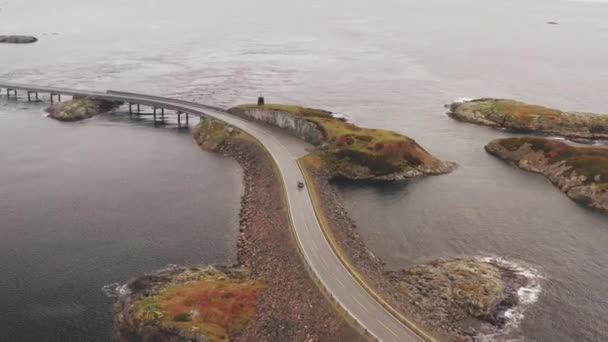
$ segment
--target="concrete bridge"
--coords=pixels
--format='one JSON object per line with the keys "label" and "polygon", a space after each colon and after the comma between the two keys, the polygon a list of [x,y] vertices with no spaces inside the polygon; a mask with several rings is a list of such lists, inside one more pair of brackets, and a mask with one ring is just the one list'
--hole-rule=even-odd
{"label": "concrete bridge", "polygon": [[[279,169],[287,197],[290,216],[299,247],[310,270],[334,301],[361,326],[368,335],[378,340],[389,342],[431,340],[426,334],[401,318],[380,302],[351,274],[340,260],[327,240],[320,226],[309,195],[307,191],[298,191],[296,184],[304,179],[296,160],[306,154],[307,144],[298,139],[259,123],[250,121],[231,115],[221,108],[174,99],[148,95],[115,91],[100,92],[51,87],[46,87],[0,82],[0,91],[6,89],[7,96],[17,96],[17,90],[26,93],[28,100],[39,99],[38,93],[50,94],[51,100],[61,101],[61,95],[89,97],[127,103],[131,114],[137,115],[141,105],[153,107],[155,123],[158,109],[163,120],[165,109],[179,113],[178,117],[191,115],[215,118],[228,123],[254,136],[271,154]],[[136,108],[135,114],[132,107]]]}

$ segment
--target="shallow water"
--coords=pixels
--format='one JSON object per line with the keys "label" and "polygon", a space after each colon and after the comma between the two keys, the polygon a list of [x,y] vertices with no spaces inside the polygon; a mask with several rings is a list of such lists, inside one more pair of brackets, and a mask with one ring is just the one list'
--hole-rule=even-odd
{"label": "shallow water", "polygon": [[[73,0],[54,1],[6,1],[0,4],[0,32],[38,35],[41,42],[27,46],[0,46],[0,79],[103,90],[110,88],[161,94],[223,106],[252,101],[262,93],[269,102],[294,102],[345,113],[357,124],[392,129],[412,136],[436,156],[458,162],[461,167],[452,174],[418,180],[402,185],[341,185],[341,191],[352,214],[374,251],[392,267],[402,267],[446,255],[497,255],[528,264],[544,275],[539,301],[526,311],[520,327],[526,340],[608,340],[608,280],[606,244],[608,233],[608,216],[579,207],[540,176],[519,171],[485,154],[483,144],[505,134],[481,127],[458,123],[445,116],[442,105],[460,97],[497,97],[514,98],[569,110],[607,112],[603,94],[608,93],[608,23],[608,5],[601,2],[465,0],[312,1],[292,3],[275,0],[225,2],[184,0],[178,5],[149,0],[129,3],[113,0],[93,5]],[[163,151],[174,145],[195,149],[187,136],[136,124],[95,120],[69,129],[39,116],[38,107],[19,106],[19,110],[0,108],[12,128],[1,127],[14,135],[0,146],[4,171],[5,159],[18,168],[45,168],[49,161],[26,156],[42,148],[14,133],[27,130],[38,137],[73,135],[80,142],[83,129],[99,138],[117,135],[123,140],[112,148],[89,141],[71,161],[74,167],[83,167],[87,150],[96,149],[96,159],[122,155],[138,171],[144,189],[157,182],[162,163],[133,160],[135,155],[144,159],[166,155],[132,142],[135,133],[162,140]],[[46,262],[25,262],[14,258],[8,263],[24,281],[5,279],[6,299],[18,293],[36,305],[38,296],[58,296],[43,286],[38,293],[27,289],[33,277],[54,268],[48,257],[65,250],[67,264],[77,259],[102,258],[112,249],[71,252],[61,244],[71,240],[75,247],[90,236],[92,246],[101,236],[75,235],[68,229],[61,232],[48,231],[38,239],[56,239],[38,252],[26,249],[33,245],[16,232],[0,242],[20,249],[22,257]],[[120,281],[174,259],[210,261],[229,258],[228,248],[190,257],[198,230],[165,237],[190,242],[167,244],[165,254],[154,251],[128,262],[118,257],[103,265],[116,265],[104,279],[93,279],[76,268],[73,272],[92,284],[89,289],[102,287],[109,277]],[[192,162],[212,180],[209,186],[226,189],[227,202],[202,200],[196,208],[219,213],[213,235],[228,240],[219,226],[236,218],[239,179],[233,162],[192,151]],[[14,175],[0,183],[20,187],[8,202],[18,212],[45,217],[48,208],[30,203],[40,192],[63,193],[64,189],[39,177],[33,185]],[[150,212],[129,207],[148,194],[142,189],[122,204],[133,214],[111,221],[115,230],[102,238],[118,239],[129,248],[143,248],[138,235],[117,236],[131,221],[142,222]],[[85,308],[68,304],[32,309],[70,322],[64,317],[84,312],[96,315],[108,301],[100,299]],[[81,334],[103,339],[95,319],[89,316],[73,323]],[[84,175],[60,175],[80,180],[80,186],[70,188],[76,199],[89,198],[99,190],[83,186]],[[95,209],[80,217],[58,213],[58,228],[98,215]],[[8,315],[2,322],[2,330],[16,331],[14,322],[34,323],[33,317]],[[124,198],[126,190],[107,188],[99,195],[106,199]],[[171,182],[181,199],[199,195]],[[64,330],[50,328],[48,338],[69,336]],[[188,226],[198,218],[175,222],[175,227]],[[15,130],[14,116],[24,119],[20,130]],[[53,202],[57,211],[65,211],[65,204]],[[118,170],[107,183],[122,179]],[[96,293],[82,291],[83,301]],[[20,229],[32,235],[40,229]],[[106,266],[94,264],[95,274]],[[545,24],[556,20],[560,25]]]}

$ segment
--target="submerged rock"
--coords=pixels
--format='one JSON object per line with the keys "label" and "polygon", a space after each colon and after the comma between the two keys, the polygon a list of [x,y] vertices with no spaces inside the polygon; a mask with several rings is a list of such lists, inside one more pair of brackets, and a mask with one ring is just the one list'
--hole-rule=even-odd
{"label": "submerged rock", "polygon": [[37,38],[32,36],[12,35],[0,35],[0,43],[22,44],[27,44],[37,42],[38,40]]}
{"label": "submerged rock", "polygon": [[112,111],[122,105],[122,102],[110,101],[106,100],[81,97],[74,97],[74,99],[58,103],[48,108],[47,111],[50,117],[60,121],[77,121],[89,118],[99,114]]}
{"label": "submerged rock", "polygon": [[448,115],[459,120],[520,133],[534,133],[563,136],[570,139],[589,140],[594,139],[608,139],[608,115],[573,112],[566,112],[541,106],[510,100],[486,98],[468,101],[455,102],[450,105]]}
{"label": "submerged rock", "polygon": [[486,151],[499,158],[512,163],[522,169],[542,174],[574,201],[586,206],[608,211],[608,148],[577,147],[555,140],[531,137],[519,137],[521,138],[497,139],[485,146]]}

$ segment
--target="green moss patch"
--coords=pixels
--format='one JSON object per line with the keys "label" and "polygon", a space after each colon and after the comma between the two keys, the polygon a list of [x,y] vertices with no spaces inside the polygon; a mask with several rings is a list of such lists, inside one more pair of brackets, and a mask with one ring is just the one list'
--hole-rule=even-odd
{"label": "green moss patch", "polygon": [[206,150],[214,151],[225,142],[228,137],[236,130],[233,127],[221,121],[204,117],[201,122],[193,129],[192,133],[194,138],[201,147]]}
{"label": "green moss patch", "polygon": [[324,110],[316,109],[293,105],[275,104],[268,104],[260,106],[253,104],[246,104],[235,107],[242,109],[259,109],[280,111],[289,113],[297,116],[304,117],[319,117],[332,118],[331,112],[329,112]]}

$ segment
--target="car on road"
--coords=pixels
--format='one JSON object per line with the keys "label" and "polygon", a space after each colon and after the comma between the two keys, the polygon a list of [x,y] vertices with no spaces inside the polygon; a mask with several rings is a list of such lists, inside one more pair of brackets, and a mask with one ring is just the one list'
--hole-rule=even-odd
{"label": "car on road", "polygon": [[298,188],[300,189],[304,188],[304,183],[302,181],[298,181],[297,184]]}

